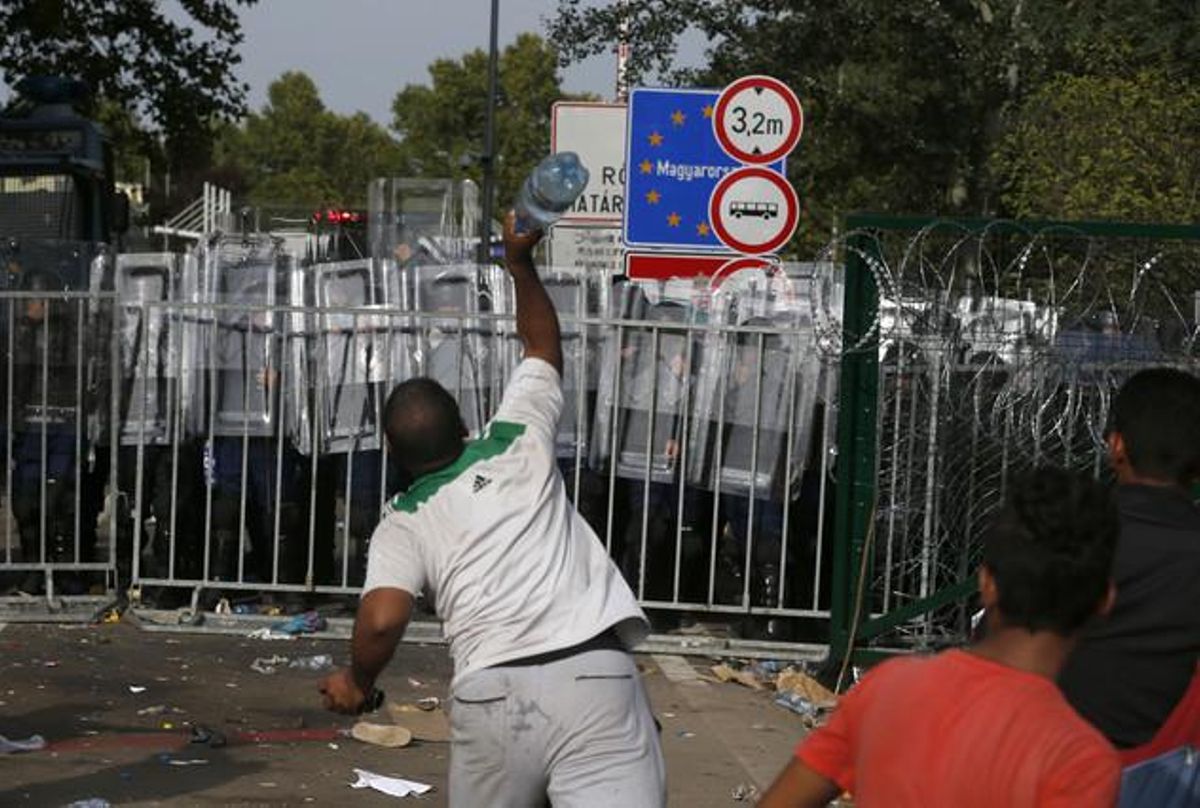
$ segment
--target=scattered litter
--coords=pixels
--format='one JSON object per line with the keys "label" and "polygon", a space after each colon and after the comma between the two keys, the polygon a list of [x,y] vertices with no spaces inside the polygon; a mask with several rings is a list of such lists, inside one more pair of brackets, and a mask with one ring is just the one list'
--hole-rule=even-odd
{"label": "scattered litter", "polygon": [[226,746],[227,742],[226,736],[220,732],[209,728],[203,725],[192,725],[191,730],[190,744],[204,744],[212,748],[220,748]]}
{"label": "scattered litter", "polygon": [[165,720],[160,723],[160,729],[167,730],[171,730],[175,728],[174,722],[169,721]]}
{"label": "scattered litter", "polygon": [[690,731],[680,730],[682,731],[677,732],[677,737],[685,739],[695,738],[695,733]]}
{"label": "scattered litter", "polygon": [[142,716],[162,715],[167,709],[166,705],[152,705],[137,711],[137,715]]}
{"label": "scattered litter", "polygon": [[286,665],[289,661],[289,657],[278,655],[273,655],[269,657],[258,657],[251,663],[250,668],[255,671],[261,674],[268,675],[274,674],[279,666]]}
{"label": "scattered litter", "polygon": [[257,784],[259,787],[268,788],[273,788],[277,787],[277,783],[268,781],[266,782],[261,782]]}
{"label": "scattered litter", "polygon": [[116,608],[113,608],[106,611],[101,618],[101,622],[104,624],[113,624],[121,622],[122,615],[120,610]]}
{"label": "scattered litter", "polygon": [[198,765],[207,765],[210,761],[206,759],[177,759],[173,758],[168,761],[168,765],[180,767]]}
{"label": "scattered litter", "polygon": [[327,625],[327,620],[316,611],[309,611],[302,614],[296,615],[283,622],[277,623],[271,626],[271,631],[292,635],[314,633],[324,630]]}
{"label": "scattered litter", "polygon": [[328,669],[333,666],[333,659],[331,655],[325,654],[316,655],[294,658],[288,665],[289,668],[313,671],[320,671]]}
{"label": "scattered litter", "polygon": [[111,808],[111,804],[108,800],[101,798],[92,798],[73,802],[64,808]]}
{"label": "scattered litter", "polygon": [[144,686],[130,685],[128,688],[129,692],[133,694],[139,694],[144,692],[148,689]]}
{"label": "scattered litter", "polygon": [[0,754],[9,754],[13,753],[38,751],[42,749],[46,746],[46,741],[41,735],[33,735],[26,739],[20,740],[11,740],[0,734]]}
{"label": "scattered litter", "polygon": [[410,686],[414,688],[422,688],[425,686],[424,683],[417,679],[410,677],[407,681]]}
{"label": "scattered litter", "polygon": [[756,802],[759,793],[757,788],[753,785],[748,785],[743,783],[735,787],[731,794],[733,800],[739,802]]}
{"label": "scattered litter", "polygon": [[246,635],[248,639],[271,640],[295,640],[296,636],[289,634],[275,631],[271,628],[267,627],[263,627],[250,632]]}
{"label": "scattered litter", "polygon": [[332,750],[336,751],[340,749],[339,745],[336,743],[329,742],[328,747]]}
{"label": "scattered litter", "polygon": [[669,719],[676,718],[677,714],[673,712],[662,712],[662,717]]}
{"label": "scattered litter", "polygon": [[365,743],[384,747],[395,748],[407,746],[412,741],[413,733],[405,727],[397,725],[387,725],[364,722],[358,722],[352,727],[351,736],[355,739]]}
{"label": "scattered litter", "polygon": [[791,668],[780,673],[775,681],[776,688],[780,693],[789,692],[798,694],[819,707],[831,707],[838,701],[836,695],[804,672]]}
{"label": "scattered litter", "polygon": [[357,781],[349,785],[356,789],[370,788],[390,796],[401,797],[424,794],[432,790],[432,786],[414,781],[401,778],[382,775],[356,768],[354,772],[357,776]]}
{"label": "scattered litter", "polygon": [[418,700],[416,703],[417,708],[427,712],[437,710],[441,705],[441,700],[437,697],[428,697]]}
{"label": "scattered litter", "polygon": [[798,693],[786,691],[778,693],[775,699],[775,703],[792,711],[808,721],[815,722],[820,712],[820,708],[814,703]]}
{"label": "scattered litter", "polygon": [[59,661],[55,660],[48,660],[43,663],[43,667],[50,668],[56,668],[60,665]]}
{"label": "scattered litter", "polygon": [[724,663],[713,666],[710,670],[720,682],[734,682],[756,690],[762,690],[766,687],[750,669],[736,670]]}
{"label": "scattered litter", "polygon": [[386,708],[392,722],[410,731],[415,739],[428,742],[449,742],[451,730],[447,715],[442,710],[425,710],[418,701],[417,705],[389,703]]}

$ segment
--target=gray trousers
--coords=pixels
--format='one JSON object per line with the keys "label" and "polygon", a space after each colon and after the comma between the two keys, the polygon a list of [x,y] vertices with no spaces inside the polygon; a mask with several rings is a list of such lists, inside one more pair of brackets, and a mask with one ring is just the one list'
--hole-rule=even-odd
{"label": "gray trousers", "polygon": [[449,780],[450,808],[595,808],[662,808],[666,802],[664,765],[655,725],[638,671],[630,654],[613,650],[593,650],[542,665],[487,668],[468,674],[453,687],[450,702],[452,741]]}

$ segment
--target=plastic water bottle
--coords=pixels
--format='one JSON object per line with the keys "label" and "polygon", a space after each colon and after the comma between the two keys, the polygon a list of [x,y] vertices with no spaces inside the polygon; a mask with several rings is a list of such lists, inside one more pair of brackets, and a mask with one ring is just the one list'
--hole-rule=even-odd
{"label": "plastic water bottle", "polygon": [[585,189],[590,175],[576,153],[567,151],[552,154],[543,159],[527,177],[521,188],[514,206],[517,217],[516,228],[519,232],[528,232],[535,229],[543,230],[561,217],[575,202]]}

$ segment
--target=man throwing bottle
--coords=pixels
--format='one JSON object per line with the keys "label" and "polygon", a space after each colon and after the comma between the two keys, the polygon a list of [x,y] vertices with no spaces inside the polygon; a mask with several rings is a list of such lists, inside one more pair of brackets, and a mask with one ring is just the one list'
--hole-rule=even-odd
{"label": "man throwing bottle", "polygon": [[517,331],[524,344],[524,358],[512,376],[498,411],[479,440],[468,442],[456,401],[432,379],[416,378],[397,385],[386,403],[385,427],[391,451],[415,482],[392,502],[372,538],[363,595],[354,626],[351,667],[325,678],[320,687],[327,708],[349,714],[360,712],[408,625],[415,597],[424,592],[443,621],[454,665],[449,711],[453,733],[448,792],[451,806],[536,806],[652,808],[665,805],[664,767],[653,718],[629,649],[646,635],[647,622],[633,595],[592,530],[569,502],[555,458],[555,434],[563,405],[560,331],[556,313],[532,263],[532,251],[541,234],[517,234],[511,212],[504,233],[506,264],[515,285]]}

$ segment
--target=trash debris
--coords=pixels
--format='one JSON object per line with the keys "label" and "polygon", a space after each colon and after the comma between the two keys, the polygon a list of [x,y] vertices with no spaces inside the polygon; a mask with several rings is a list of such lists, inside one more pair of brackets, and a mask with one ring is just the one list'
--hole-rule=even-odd
{"label": "trash debris", "polygon": [[168,765],[181,767],[199,765],[207,765],[210,761],[206,759],[177,759],[173,758],[167,761]]}
{"label": "trash debris", "polygon": [[441,700],[437,697],[427,697],[421,699],[416,702],[416,707],[421,710],[426,712],[437,710],[441,705]]}
{"label": "trash debris", "polygon": [[426,687],[424,683],[417,679],[410,677],[407,681],[410,686],[414,688],[421,688]]}
{"label": "trash debris", "polygon": [[268,675],[274,674],[278,667],[285,665],[289,662],[289,658],[285,656],[275,655],[268,657],[258,657],[251,663],[250,668],[255,671],[261,674]]}
{"label": "trash debris", "polygon": [[786,708],[806,719],[815,722],[820,712],[820,708],[811,701],[798,693],[789,691],[784,691],[777,694],[774,700],[776,704]]}
{"label": "trash debris", "polygon": [[365,743],[384,747],[395,748],[407,746],[413,740],[413,733],[403,726],[378,724],[366,722],[357,722],[351,730],[351,736],[355,739]]}
{"label": "trash debris", "polygon": [[288,665],[289,668],[306,670],[311,671],[320,671],[328,669],[333,666],[333,659],[331,655],[325,654],[319,654],[310,656],[293,658]]}
{"label": "trash debris", "polygon": [[144,692],[148,689],[144,686],[131,685],[127,688],[131,694],[139,694]]}
{"label": "trash debris", "polygon": [[747,669],[736,670],[724,663],[710,667],[710,669],[714,676],[721,682],[734,682],[756,690],[762,690],[767,688],[752,671]]}
{"label": "trash debris", "polygon": [[834,705],[837,700],[836,695],[809,675],[793,668],[789,668],[780,673],[775,681],[776,691],[796,693],[819,707],[829,707]]}
{"label": "trash debris", "polygon": [[108,800],[101,798],[92,798],[81,800],[70,803],[64,808],[111,808],[112,804]]}
{"label": "trash debris", "polygon": [[356,789],[370,788],[388,795],[398,797],[404,797],[412,795],[422,795],[432,790],[432,786],[414,781],[396,777],[387,776],[360,769],[353,769],[358,779],[349,786]]}
{"label": "trash debris", "polygon": [[263,627],[250,632],[246,635],[248,639],[271,640],[296,640],[295,636],[291,634],[276,631],[268,627]]}
{"label": "trash debris", "polygon": [[743,783],[735,787],[731,794],[732,800],[740,802],[755,802],[759,794],[757,787],[753,785],[748,785]]}
{"label": "trash debris", "polygon": [[213,730],[203,725],[192,725],[191,730],[190,744],[204,744],[212,748],[220,748],[227,745],[227,739],[225,735],[219,731]]}
{"label": "trash debris", "polygon": [[150,716],[163,714],[167,709],[166,705],[163,705],[152,705],[137,711],[137,716]]}
{"label": "trash debris", "polygon": [[442,710],[429,710],[422,706],[429,699],[424,699],[415,704],[404,704],[388,703],[387,712],[393,723],[410,731],[415,739],[428,742],[446,742],[450,740],[451,729],[448,717]]}
{"label": "trash debris", "polygon": [[695,733],[690,731],[682,730],[677,733],[677,737],[685,739],[695,738]]}
{"label": "trash debris", "polygon": [[324,630],[327,626],[327,620],[316,611],[309,611],[302,614],[296,615],[283,622],[277,623],[271,626],[271,631],[292,635],[314,633]]}
{"label": "trash debris", "polygon": [[42,749],[46,746],[46,741],[41,735],[33,735],[26,739],[22,740],[11,740],[0,734],[0,754],[9,754],[13,753],[38,751]]}

